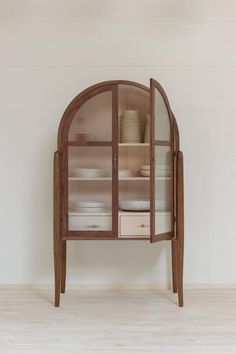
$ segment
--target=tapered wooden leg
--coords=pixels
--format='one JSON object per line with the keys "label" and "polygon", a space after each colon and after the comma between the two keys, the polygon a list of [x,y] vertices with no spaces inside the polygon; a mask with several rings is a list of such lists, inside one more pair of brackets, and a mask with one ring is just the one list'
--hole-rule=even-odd
{"label": "tapered wooden leg", "polygon": [[179,306],[182,307],[183,305],[183,275],[184,253],[184,190],[183,185],[184,185],[183,162],[183,154],[179,150],[177,157],[177,218],[176,222],[177,222],[176,226],[177,234],[177,284],[178,294]]}
{"label": "tapered wooden leg", "polygon": [[182,307],[183,307],[183,271],[184,253],[184,248],[182,243],[180,242],[178,242],[178,281],[177,279],[178,287],[178,296],[179,306]]}
{"label": "tapered wooden leg", "polygon": [[61,244],[60,240],[58,240],[54,239],[54,264],[55,282],[55,307],[59,307],[60,303],[61,284]]}
{"label": "tapered wooden leg", "polygon": [[53,195],[53,237],[54,243],[53,241],[54,251],[54,261],[55,283],[55,306],[58,307],[60,303],[61,281],[61,241],[61,233],[60,210],[60,154],[57,150],[54,155],[54,172]]}
{"label": "tapered wooden leg", "polygon": [[176,293],[177,293],[177,260],[177,241],[175,240],[173,240],[171,245],[172,251],[172,284],[173,292]]}
{"label": "tapered wooden leg", "polygon": [[66,277],[66,254],[67,246],[66,241],[62,241],[62,245],[61,250],[62,250],[61,265],[61,293],[65,293]]}

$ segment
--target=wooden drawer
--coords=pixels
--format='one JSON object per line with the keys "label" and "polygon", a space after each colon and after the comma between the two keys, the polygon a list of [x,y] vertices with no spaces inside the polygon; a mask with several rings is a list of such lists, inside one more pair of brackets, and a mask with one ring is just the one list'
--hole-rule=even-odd
{"label": "wooden drawer", "polygon": [[[121,215],[120,218],[120,236],[141,236],[139,237],[146,236],[150,236],[150,216],[148,215]],[[172,231],[171,230],[171,214],[166,212],[167,213],[157,213],[156,215],[155,230],[156,234],[160,234],[168,232]]]}
{"label": "wooden drawer", "polygon": [[91,215],[87,216],[77,215],[70,215],[69,218],[69,230],[72,231],[108,231],[112,230],[112,217],[110,216],[101,216]]}
{"label": "wooden drawer", "polygon": [[121,215],[120,218],[120,236],[150,236],[150,217],[147,215],[143,215],[137,216]]}

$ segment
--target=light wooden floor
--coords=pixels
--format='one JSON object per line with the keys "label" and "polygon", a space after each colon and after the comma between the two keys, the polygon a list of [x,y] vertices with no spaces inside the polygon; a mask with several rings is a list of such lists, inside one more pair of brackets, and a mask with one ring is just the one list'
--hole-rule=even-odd
{"label": "light wooden floor", "polygon": [[13,353],[22,354],[73,354],[101,353],[108,354],[119,353],[165,354],[194,353],[213,354],[236,353],[236,290],[185,291],[185,308],[179,308],[176,304],[176,295],[166,291],[115,291],[93,290],[69,291],[62,296],[62,303],[60,308],[53,308],[52,303],[52,292],[48,291],[18,290],[0,290],[0,354],[7,354]]}

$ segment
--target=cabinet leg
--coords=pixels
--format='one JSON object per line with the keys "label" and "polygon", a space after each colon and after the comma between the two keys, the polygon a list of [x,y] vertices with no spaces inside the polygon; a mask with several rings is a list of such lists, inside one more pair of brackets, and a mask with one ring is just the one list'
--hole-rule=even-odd
{"label": "cabinet leg", "polygon": [[61,241],[57,239],[58,240],[54,240],[54,263],[55,281],[55,307],[59,307],[60,303],[61,282]]}
{"label": "cabinet leg", "polygon": [[172,254],[172,284],[173,292],[176,293],[177,293],[177,263],[178,265],[177,260],[177,241],[175,240],[173,240],[171,244]]}
{"label": "cabinet leg", "polygon": [[182,307],[183,307],[183,272],[184,254],[184,248],[183,243],[178,241],[177,250],[178,248],[178,281],[177,279],[178,287],[178,296],[179,306]]}
{"label": "cabinet leg", "polygon": [[183,308],[183,274],[184,252],[184,194],[183,181],[184,177],[183,172],[183,154],[179,150],[177,157],[177,222],[176,226],[177,234],[177,275],[177,284],[178,294],[179,306]]}
{"label": "cabinet leg", "polygon": [[61,250],[62,250],[61,265],[61,293],[65,293],[66,277],[66,260],[67,246],[66,241],[62,241],[62,245]]}
{"label": "cabinet leg", "polygon": [[62,253],[61,249],[62,247],[61,234],[60,211],[60,154],[57,150],[54,155],[54,167],[53,202],[53,235],[54,257],[54,263],[55,285],[55,307],[59,307],[60,302],[61,282],[61,259]]}

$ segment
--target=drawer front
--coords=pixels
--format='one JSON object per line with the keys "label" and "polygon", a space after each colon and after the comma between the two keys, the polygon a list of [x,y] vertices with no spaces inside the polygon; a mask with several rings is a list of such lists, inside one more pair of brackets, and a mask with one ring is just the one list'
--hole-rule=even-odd
{"label": "drawer front", "polygon": [[70,215],[69,218],[69,230],[72,231],[108,231],[112,230],[112,217],[110,216],[83,216],[79,215],[79,216],[74,215]]}
{"label": "drawer front", "polygon": [[[120,236],[150,236],[150,217],[149,215],[131,216],[126,215],[122,216],[121,214],[120,219]],[[168,232],[172,231],[171,230],[171,216],[170,212],[165,214],[156,214],[155,231],[156,234],[160,234]]]}
{"label": "drawer front", "polygon": [[120,236],[150,236],[150,217],[145,215],[136,216],[132,216],[124,215],[125,216],[120,216]]}

